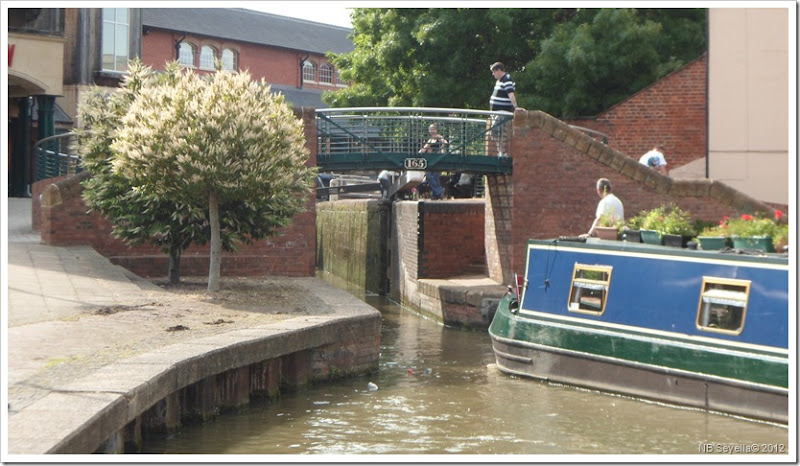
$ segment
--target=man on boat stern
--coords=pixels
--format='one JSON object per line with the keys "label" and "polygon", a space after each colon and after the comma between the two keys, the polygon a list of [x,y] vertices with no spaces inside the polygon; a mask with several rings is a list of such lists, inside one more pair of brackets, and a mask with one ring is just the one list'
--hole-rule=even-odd
{"label": "man on boat stern", "polygon": [[602,199],[598,203],[595,218],[588,233],[579,236],[586,238],[595,235],[595,230],[601,218],[605,216],[610,223],[624,222],[624,209],[621,200],[612,193],[611,181],[606,178],[599,178],[596,184],[597,195]]}

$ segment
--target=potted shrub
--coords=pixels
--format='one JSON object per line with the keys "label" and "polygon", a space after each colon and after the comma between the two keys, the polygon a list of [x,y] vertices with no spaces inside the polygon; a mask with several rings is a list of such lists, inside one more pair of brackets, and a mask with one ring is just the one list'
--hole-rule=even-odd
{"label": "potted shrub", "polygon": [[664,244],[676,247],[685,247],[696,233],[693,226],[689,212],[681,210],[675,203],[668,206],[661,206],[648,212],[642,225],[644,229],[641,234],[644,242],[649,242],[652,244]]}
{"label": "potted shrub", "polygon": [[697,238],[700,244],[701,249],[706,250],[718,250],[732,246],[732,244],[728,227],[728,218],[727,216],[720,220],[718,225],[708,226],[700,230]]}
{"label": "potted shrub", "polygon": [[733,242],[735,249],[751,249],[760,250],[766,252],[774,252],[773,243],[773,237],[778,233],[779,229],[776,220],[780,220],[782,215],[779,211],[775,211],[775,219],[771,219],[767,217],[753,216],[748,214],[744,214],[737,218],[729,219],[728,226]]}
{"label": "potted shrub", "polygon": [[627,223],[623,228],[623,232],[625,240],[629,242],[637,243],[641,242],[641,231],[643,222],[645,218],[646,212],[639,213],[640,214],[629,219]]}
{"label": "potted shrub", "polygon": [[642,242],[650,244],[663,244],[662,236],[658,230],[666,214],[666,209],[663,205],[648,211],[643,211],[640,215],[642,218],[640,232]]}
{"label": "potted shrub", "polygon": [[618,240],[621,222],[612,220],[609,216],[604,214],[599,218],[598,223],[595,227],[595,233],[598,238],[609,240]]}

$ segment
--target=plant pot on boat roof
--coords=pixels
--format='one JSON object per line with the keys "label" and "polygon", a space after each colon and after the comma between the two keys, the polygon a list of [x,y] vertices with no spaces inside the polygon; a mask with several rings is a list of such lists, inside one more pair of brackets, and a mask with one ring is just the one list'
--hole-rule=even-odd
{"label": "plant pot on boat roof", "polygon": [[681,209],[676,205],[671,203],[669,206],[662,205],[659,207],[642,213],[643,217],[641,235],[643,242],[654,244],[666,244],[677,247],[685,247],[695,234],[695,230],[693,226],[689,212]]}
{"label": "plant pot on boat roof", "polygon": [[727,224],[727,229],[733,241],[734,248],[739,249],[749,249],[760,250],[766,252],[774,252],[773,240],[781,231],[783,223],[782,218],[783,214],[776,210],[774,218],[763,217],[744,214],[736,218],[723,219]]}
{"label": "plant pot on boat roof", "polygon": [[628,220],[622,230],[625,241],[637,243],[642,242],[641,235],[642,224],[644,220],[643,212],[629,219]]}
{"label": "plant pot on boat roof", "polygon": [[706,227],[701,230],[697,237],[701,249],[706,250],[718,250],[733,246],[727,224],[727,217],[726,217],[718,223],[718,225]]}
{"label": "plant pot on boat roof", "polygon": [[614,221],[609,215],[603,214],[599,219],[594,231],[596,236],[601,239],[612,240],[618,240],[620,231],[622,225],[622,221]]}

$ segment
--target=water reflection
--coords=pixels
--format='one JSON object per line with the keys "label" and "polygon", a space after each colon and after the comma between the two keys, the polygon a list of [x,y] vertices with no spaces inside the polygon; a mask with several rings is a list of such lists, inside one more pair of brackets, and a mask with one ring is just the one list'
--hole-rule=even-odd
{"label": "water reflection", "polygon": [[[666,406],[564,386],[552,385],[507,375],[495,369],[489,334],[445,328],[376,296],[366,296],[350,291],[382,311],[383,318],[380,369],[377,374],[283,396],[277,404],[254,403],[245,414],[222,416],[210,424],[189,427],[168,439],[147,439],[146,450],[150,453],[283,454],[347,455],[352,454],[472,454],[491,455],[514,454],[698,454],[703,443],[725,444],[780,443],[788,446],[788,430],[784,427]],[[367,388],[370,381],[379,387],[374,392]]]}

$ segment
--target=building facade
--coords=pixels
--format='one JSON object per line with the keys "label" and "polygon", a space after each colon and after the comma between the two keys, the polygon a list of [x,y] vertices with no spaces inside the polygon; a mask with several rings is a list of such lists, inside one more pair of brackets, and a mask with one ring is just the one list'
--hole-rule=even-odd
{"label": "building facade", "polygon": [[709,10],[708,121],[708,177],[721,181],[760,200],[778,204],[789,204],[790,177],[796,176],[796,170],[790,170],[790,157],[796,160],[796,135],[790,140],[790,107],[797,97],[796,69],[790,66],[790,46],[797,43],[796,28],[796,6],[793,1],[785,8],[713,8]]}
{"label": "building facade", "polygon": [[79,102],[86,91],[95,86],[116,88],[126,72],[128,60],[138,58],[156,70],[163,69],[168,61],[176,60],[199,73],[213,73],[219,60],[223,69],[249,70],[254,79],[265,79],[275,92],[284,94],[288,103],[296,107],[322,107],[322,92],[347,87],[338,80],[338,74],[326,56],[327,52],[349,52],[353,47],[348,37],[350,29],[240,9],[59,8],[8,8],[8,73],[9,197],[31,196],[30,186],[38,177],[35,151],[43,149],[67,153],[64,141],[52,137],[80,126],[77,116]]}

